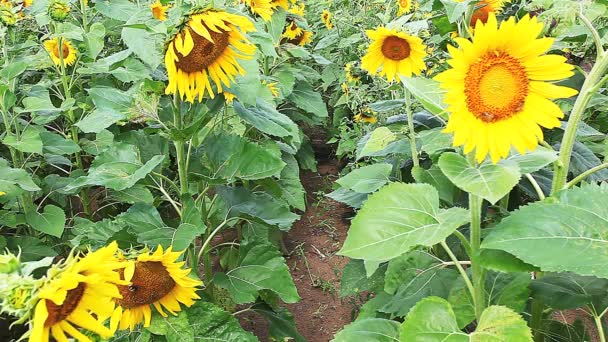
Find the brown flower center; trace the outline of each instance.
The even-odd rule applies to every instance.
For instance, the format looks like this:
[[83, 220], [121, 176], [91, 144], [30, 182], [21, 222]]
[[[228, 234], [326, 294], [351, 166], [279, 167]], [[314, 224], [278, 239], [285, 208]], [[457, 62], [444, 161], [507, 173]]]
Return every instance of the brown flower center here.
[[180, 33], [184, 39], [186, 29], [188, 30], [193, 40], [194, 45], [189, 54], [185, 56], [175, 49], [174, 50], [178, 58], [176, 64], [177, 68], [187, 73], [193, 73], [200, 72], [206, 69], [220, 57], [229, 44], [229, 33], [220, 29], [221, 32], [217, 32], [207, 29], [213, 41], [213, 43], [202, 36], [198, 35], [195, 31], [189, 28], [186, 28]]
[[395, 61], [399, 61], [409, 57], [411, 50], [410, 46], [407, 40], [399, 37], [394, 36], [390, 36], [384, 39], [382, 46], [382, 52], [385, 57]]
[[44, 324], [47, 328], [63, 320], [69, 316], [75, 309], [79, 303], [84, 293], [86, 287], [85, 283], [80, 283], [77, 287], [68, 291], [65, 299], [62, 305], [58, 305], [50, 300], [45, 299], [48, 313], [48, 316]]
[[122, 285], [117, 286], [123, 298], [116, 300], [118, 304], [127, 309], [143, 305], [148, 305], [158, 301], [172, 291], [176, 284], [165, 267], [161, 262], [151, 261], [145, 262], [137, 262], [135, 268], [133, 276], [131, 280], [131, 285], [126, 286]]
[[[62, 51], [63, 59], [66, 59], [69, 55], [69, 46], [64, 42], [62, 42]], [[56, 44], [52, 52], [53, 54], [56, 58], [60, 58], [59, 46]]]
[[487, 54], [470, 67], [465, 77], [465, 87], [466, 103], [469, 111], [479, 119], [485, 122], [494, 122], [509, 118], [522, 110], [528, 93], [529, 81], [525, 68], [514, 58], [503, 52], [496, 52]]

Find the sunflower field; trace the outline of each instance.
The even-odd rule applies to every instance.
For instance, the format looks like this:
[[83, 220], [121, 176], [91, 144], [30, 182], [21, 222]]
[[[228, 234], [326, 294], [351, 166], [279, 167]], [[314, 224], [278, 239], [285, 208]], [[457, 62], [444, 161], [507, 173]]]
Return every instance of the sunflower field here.
[[0, 341], [131, 341], [460, 342], [560, 342], [607, 341], [608, 321], [608, 0], [50, 0], [0, 0]]

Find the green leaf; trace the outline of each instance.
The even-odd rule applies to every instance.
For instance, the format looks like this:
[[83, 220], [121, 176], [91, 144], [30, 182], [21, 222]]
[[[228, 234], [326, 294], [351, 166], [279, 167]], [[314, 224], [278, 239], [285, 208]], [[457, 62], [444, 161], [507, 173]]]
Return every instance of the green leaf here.
[[285, 303], [295, 303], [300, 299], [290, 274], [284, 258], [274, 245], [268, 242], [262, 243], [254, 242], [248, 243], [241, 245], [239, 252], [239, 262], [237, 267], [226, 272], [217, 272], [214, 277], [214, 283], [219, 286], [227, 289], [234, 301], [238, 304], [250, 303], [255, 301], [260, 290], [269, 290], [277, 294]]
[[454, 204], [455, 198], [459, 191], [445, 175], [437, 165], [432, 165], [428, 170], [418, 166], [413, 167], [411, 172], [413, 177], [417, 183], [425, 183], [433, 186], [438, 191], [440, 199], [449, 204]]
[[153, 334], [158, 335], [165, 336], [168, 341], [193, 342], [195, 341], [194, 329], [190, 323], [186, 312], [182, 311], [174, 315], [169, 315], [164, 317], [157, 313], [153, 315], [149, 326], [145, 328]]
[[28, 128], [20, 135], [19, 139], [14, 135], [8, 135], [1, 141], [6, 145], [11, 147], [19, 151], [27, 153], [33, 153], [42, 154], [43, 144], [40, 135], [40, 131], [32, 128]]
[[77, 144], [72, 140], [66, 139], [59, 135], [54, 133], [48, 132], [41, 132], [40, 136], [43, 146], [43, 151], [47, 153], [59, 155], [68, 155], [76, 153], [81, 150], [78, 144]]
[[[74, 218], [75, 223], [70, 232], [75, 236], [71, 241], [73, 246], [88, 245], [95, 249], [105, 246], [110, 242], [116, 240], [116, 234], [126, 228], [127, 228], [127, 224], [123, 221], [119, 219], [117, 220], [104, 219], [100, 221], [94, 222], [78, 217]], [[119, 246], [130, 246], [133, 241], [119, 241]]]
[[445, 6], [446, 12], [448, 18], [450, 23], [456, 23], [465, 13], [470, 3], [476, 0], [464, 0], [461, 2], [456, 2], [449, 0], [441, 0], [441, 3]]
[[276, 225], [283, 230], [288, 230], [291, 226], [299, 217], [299, 215], [292, 213], [288, 207], [278, 201], [268, 194], [260, 192], [251, 192], [245, 188], [237, 187], [218, 187], [217, 192], [224, 200], [229, 208], [228, 217], [237, 217], [241, 215], [246, 215], [257, 218], [271, 225]]
[[110, 109], [100, 109], [98, 108], [86, 116], [74, 125], [81, 129], [85, 133], [99, 133], [105, 129], [109, 127], [118, 121], [126, 119], [125, 115], [117, 111]]
[[9, 189], [9, 187], [15, 185], [22, 189], [26, 191], [32, 192], [41, 190], [41, 188], [34, 182], [29, 174], [24, 169], [14, 168], [9, 167], [7, 162], [0, 158], [0, 189], [10, 194], [10, 192], [3, 189]]
[[501, 250], [481, 249], [478, 260], [483, 267], [488, 269], [500, 272], [527, 272], [540, 271], [540, 269], [524, 262], [514, 256], [513, 255]]
[[[126, 46], [154, 71], [161, 63], [163, 57], [161, 51], [163, 51], [163, 44], [165, 39], [164, 35], [159, 34], [151, 30], [136, 28], [133, 26], [125, 26], [122, 30], [121, 37]], [[142, 8], [128, 20], [126, 24], [128, 25], [145, 23], [150, 17], [149, 8]]]
[[465, 158], [456, 153], [443, 153], [439, 160], [439, 166], [443, 172], [456, 186], [465, 191], [481, 197], [493, 204], [510, 192], [520, 180], [521, 174], [517, 165], [514, 162], [494, 164], [486, 161], [477, 167], [471, 166]]
[[[530, 295], [530, 291], [529, 287], [531, 280], [529, 273], [509, 273], [487, 272], [485, 279], [485, 295], [490, 305], [503, 305], [519, 313], [524, 311]], [[473, 301], [469, 291], [461, 277], [454, 282], [447, 299], [451, 304], [456, 315], [459, 327], [464, 328], [475, 319], [475, 314]]]
[[192, 199], [189, 197], [182, 202], [183, 206], [181, 223], [178, 227], [173, 238], [173, 248], [177, 251], [181, 251], [189, 247], [196, 237], [203, 235], [207, 228], [202, 219], [202, 214]]
[[96, 2], [95, 7], [97, 11], [98, 11], [106, 17], [125, 22], [132, 16], [136, 14], [138, 10], [138, 6], [134, 3], [127, 0], [110, 0], [112, 1]]
[[290, 137], [287, 141], [292, 143], [297, 150], [300, 144], [299, 129], [298, 127], [290, 118], [283, 114], [278, 112], [274, 107], [262, 99], [257, 99], [257, 106], [251, 107], [252, 106], [245, 107], [239, 101], [234, 101], [233, 105], [236, 113], [238, 115], [244, 120], [262, 132], [274, 136], [283, 138]]
[[354, 170], [345, 176], [335, 181], [341, 186], [360, 193], [371, 193], [376, 191], [389, 182], [389, 178], [393, 167], [391, 164], [379, 163], [362, 167]]
[[318, 118], [323, 119], [328, 117], [328, 113], [326, 105], [321, 96], [318, 92], [314, 91], [310, 84], [303, 82], [298, 82], [291, 93], [288, 98], [291, 101], [299, 108], [314, 115]]
[[367, 277], [367, 273], [363, 261], [354, 259], [353, 259], [343, 268], [340, 283], [340, 297], [358, 295], [365, 291], [380, 292], [384, 284], [384, 277], [387, 265], [380, 266], [370, 277]]
[[540, 267], [543, 271], [564, 272], [573, 272], [578, 274], [608, 278], [608, 270], [605, 266], [608, 261], [608, 188], [594, 185], [593, 184], [560, 192], [554, 197], [522, 207], [500, 222], [481, 243], [483, 248], [504, 250], [525, 262]]
[[365, 318], [367, 319], [358, 320], [344, 327], [341, 331], [337, 333], [332, 341], [335, 342], [350, 342], [354, 341], [377, 342], [395, 342], [399, 341], [399, 323], [395, 321], [381, 318]]
[[423, 131], [417, 134], [417, 139], [415, 140], [421, 144], [419, 149], [430, 155], [433, 155], [439, 152], [442, 152], [449, 149], [452, 149], [452, 142], [453, 138], [451, 134], [447, 134], [443, 132], [443, 127], [441, 128], [436, 128]]
[[0, 78], [10, 81], [20, 75], [26, 70], [30, 63], [23, 61], [13, 61], [5, 65], [0, 71]]
[[398, 109], [404, 108], [405, 106], [405, 100], [403, 99], [397, 99], [393, 100], [385, 100], [379, 101], [369, 104], [369, 108], [377, 112], [386, 112]]
[[123, 113], [127, 113], [130, 109], [133, 102], [133, 98], [129, 95], [122, 91], [118, 89], [110, 87], [97, 87], [87, 90], [95, 106], [100, 109], [111, 110]]
[[415, 250], [409, 252], [389, 261], [384, 280], [384, 291], [389, 294], [395, 294], [401, 285], [409, 282], [416, 278], [419, 274], [424, 273], [420, 270], [426, 270], [440, 263], [441, 261], [427, 252], [420, 250]]
[[579, 308], [585, 305], [592, 305], [597, 312], [602, 312], [608, 305], [608, 280], [594, 277], [585, 276], [581, 276], [571, 273], [560, 273], [558, 274], [546, 274], [542, 277], [533, 281], [530, 286], [532, 290], [532, 294], [533, 298], [541, 300], [550, 307], [557, 310], [563, 310]]
[[155, 207], [149, 204], [141, 203], [136, 203], [127, 210], [127, 212], [118, 216], [119, 224], [124, 224], [128, 226], [128, 231], [137, 237], [137, 241], [152, 247], [159, 245], [167, 248], [174, 243], [177, 233], [175, 229], [166, 225], [163, 221], [159, 213]]
[[509, 162], [514, 162], [518, 165], [521, 174], [532, 173], [537, 171], [554, 162], [558, 157], [557, 152], [552, 149], [540, 146], [533, 151], [523, 155], [516, 152], [517, 151], [512, 151], [511, 155], [506, 159], [499, 162], [499, 164], [512, 164]]
[[87, 39], [86, 39], [88, 54], [91, 59], [95, 60], [99, 54], [103, 50], [104, 44], [104, 38], [106, 33], [105, 26], [99, 22], [95, 22], [89, 27], [89, 31], [90, 32], [86, 33]]
[[142, 203], [152, 204], [154, 201], [154, 197], [150, 191], [145, 185], [137, 184], [130, 188], [118, 191], [111, 191], [110, 196], [115, 200], [125, 203], [133, 204], [141, 202]]
[[297, 209], [302, 210], [306, 210], [306, 202], [305, 200], [306, 192], [300, 180], [300, 169], [294, 156], [283, 151], [282, 156], [283, 161], [286, 163], [286, 167], [282, 170], [278, 184], [282, 191], [282, 198], [286, 200], [288, 204]]
[[293, 315], [285, 308], [278, 308], [277, 310], [273, 310], [270, 306], [264, 303], [258, 303], [253, 306], [252, 310], [257, 313], [262, 315], [268, 322], [269, 326], [269, 336], [272, 341], [285, 341], [306, 342], [306, 340], [297, 330]]
[[20, 252], [20, 260], [23, 262], [34, 261], [42, 259], [46, 257], [53, 257], [57, 255], [57, 253], [54, 249], [38, 238], [31, 236], [16, 236], [7, 238], [7, 246], [12, 252], [16, 254]]
[[237, 179], [253, 180], [266, 178], [272, 176], [279, 176], [281, 171], [286, 165], [280, 158], [280, 154], [273, 151], [256, 143], [248, 141], [244, 138], [236, 135], [221, 134], [208, 137], [205, 142], [204, 150], [208, 157], [210, 163], [210, 167], [215, 171], [213, 178], [221, 177], [233, 181]]
[[389, 128], [385, 127], [379, 127], [372, 132], [370, 136], [361, 149], [357, 148], [357, 160], [367, 156], [371, 156], [375, 153], [384, 150], [389, 144], [397, 139], [396, 134], [392, 132]]
[[207, 342], [231, 342], [235, 341], [244, 342], [254, 342], [258, 340], [252, 333], [244, 330], [240, 325], [238, 320], [232, 315], [214, 304], [200, 300], [186, 310], [189, 323], [193, 331], [196, 341]]
[[429, 296], [435, 296], [443, 298], [448, 298], [450, 290], [459, 277], [457, 270], [446, 268], [440, 268], [436, 265], [432, 265], [420, 270], [413, 278], [404, 283], [398, 288], [390, 302], [389, 302], [380, 309], [381, 312], [389, 313], [394, 316], [404, 316], [420, 301]]
[[444, 92], [440, 87], [438, 82], [434, 80], [420, 77], [415, 77], [411, 78], [407, 77], [403, 77], [401, 80], [404, 85], [423, 106], [426, 110], [435, 115], [440, 115], [446, 118], [446, 106], [443, 101], [443, 94]]
[[80, 177], [66, 187], [66, 191], [76, 188], [88, 185], [95, 185], [104, 186], [110, 189], [118, 191], [127, 189], [133, 186], [140, 180], [147, 176], [150, 172], [160, 164], [165, 157], [161, 154], [153, 157], [144, 164], [142, 164], [139, 152], [135, 146], [122, 143], [118, 143], [113, 145], [95, 158], [90, 168], [87, 176]]
[[64, 230], [66, 217], [64, 211], [59, 207], [52, 205], [46, 205], [44, 208], [43, 213], [29, 211], [26, 215], [26, 219], [27, 223], [37, 230], [44, 233], [60, 238]]
[[461, 208], [452, 208], [440, 211], [438, 193], [432, 186], [425, 184], [415, 184], [391, 183], [370, 196], [352, 222], [347, 238], [339, 254], [359, 259], [382, 261], [387, 261], [407, 252], [418, 245], [431, 246], [442, 241], [460, 226], [468, 222], [468, 211]]
[[468, 334], [460, 330], [457, 324], [455, 315], [450, 305], [446, 300], [436, 297], [430, 297], [421, 301], [410, 311], [401, 327], [400, 336], [400, 341], [455, 342], [481, 341], [488, 342], [519, 341], [517, 342], [532, 341], [532, 334], [523, 318], [508, 308], [501, 306], [490, 306], [483, 311], [475, 332]]

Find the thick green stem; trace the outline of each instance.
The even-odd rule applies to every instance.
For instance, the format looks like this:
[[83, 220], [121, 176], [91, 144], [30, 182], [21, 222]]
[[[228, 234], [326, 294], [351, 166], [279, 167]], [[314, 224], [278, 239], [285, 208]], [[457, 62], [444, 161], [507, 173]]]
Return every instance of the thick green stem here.
[[584, 172], [565, 185], [564, 188], [569, 188], [575, 185], [590, 175], [603, 169], [608, 168], [608, 163], [603, 163]]
[[569, 117], [568, 123], [562, 140], [558, 160], [555, 164], [555, 171], [552, 189], [552, 195], [565, 187], [573, 148], [576, 138], [576, 132], [585, 110], [589, 102], [596, 90], [598, 85], [604, 80], [602, 79], [608, 70], [608, 53], [602, 53], [588, 75], [575, 102]]
[[[34, 207], [32, 199], [28, 192], [20, 195], [18, 199], [21, 206], [23, 209], [25, 215]], [[22, 164], [20, 156], [12, 147], [8, 146], [11, 156], [14, 168], [18, 168], [22, 167], [21, 163]], [[10, 120], [9, 120], [6, 112], [3, 108], [1, 111], [4, 124], [6, 129], [7, 135], [11, 135], [12, 133]], [[18, 129], [15, 130], [18, 131]]]
[[414, 167], [419, 167], [419, 160], [418, 155], [415, 138], [415, 131], [414, 124], [413, 115], [411, 107], [411, 97], [409, 92], [406, 87], [404, 89], [405, 97], [406, 111], [408, 122], [409, 138], [411, 151]]
[[606, 342], [606, 338], [602, 322], [602, 318], [603, 316], [594, 315], [594, 321], [598, 330], [598, 334], [600, 339], [600, 342]]
[[543, 313], [544, 309], [544, 304], [542, 300], [538, 298], [535, 298], [532, 303], [531, 308], [531, 312], [530, 327], [533, 333], [534, 342], [544, 342], [544, 335], [541, 328], [542, 326]]
[[[485, 273], [479, 261], [479, 256], [481, 241], [481, 213], [483, 199], [476, 195], [469, 193], [470, 229], [471, 268], [473, 287], [474, 285], [474, 297], [475, 313], [477, 320], [479, 320], [483, 311], [486, 307], [485, 288]], [[473, 154], [468, 154], [468, 160], [471, 165], [477, 165]]]
[[[178, 140], [174, 142], [176, 150], [176, 156], [178, 169], [178, 173], [180, 185], [180, 197], [188, 193], [189, 189], [188, 183], [187, 164], [187, 157], [185, 151], [185, 142], [182, 140]], [[175, 128], [179, 130], [183, 129], [183, 122], [181, 110], [181, 101], [178, 96], [175, 96], [174, 101], [175, 101], [174, 122]]]

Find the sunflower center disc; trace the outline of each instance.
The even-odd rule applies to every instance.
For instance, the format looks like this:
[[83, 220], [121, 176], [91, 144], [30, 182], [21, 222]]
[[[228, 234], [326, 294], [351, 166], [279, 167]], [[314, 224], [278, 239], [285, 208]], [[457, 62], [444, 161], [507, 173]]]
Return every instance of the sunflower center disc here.
[[[66, 59], [69, 55], [69, 49], [68, 45], [62, 42], [62, 51], [63, 59]], [[58, 43], [54, 48], [53, 51], [53, 55], [58, 58], [60, 58], [59, 45], [58, 47]]]
[[485, 122], [494, 122], [509, 118], [522, 110], [528, 93], [529, 81], [524, 68], [517, 60], [505, 53], [490, 53], [470, 67], [465, 78], [465, 91], [467, 107], [477, 118]]
[[48, 316], [44, 324], [47, 328], [63, 320], [69, 316], [75, 309], [79, 303], [84, 293], [86, 287], [85, 283], [80, 283], [77, 287], [68, 291], [65, 299], [62, 305], [58, 305], [50, 300], [45, 299], [48, 313]]
[[116, 301], [124, 308], [131, 308], [143, 305], [151, 304], [159, 300], [172, 291], [176, 284], [172, 277], [161, 262], [151, 261], [136, 263], [133, 276], [131, 280], [132, 284], [127, 286], [119, 285], [118, 288], [123, 298]]
[[220, 57], [228, 45], [229, 33], [225, 31], [217, 32], [207, 29], [214, 43], [199, 35], [193, 30], [187, 27], [181, 34], [183, 39], [185, 35], [185, 30], [189, 30], [194, 45], [190, 53], [186, 56], [182, 55], [178, 50], [174, 50], [178, 58], [175, 64], [177, 68], [187, 73], [193, 73], [200, 72], [206, 69]]
[[408, 4], [409, 0], [399, 0], [400, 7], [404, 8], [408, 6]]
[[404, 39], [399, 37], [393, 36], [388, 36], [384, 41], [382, 45], [382, 52], [384, 56], [392, 60], [399, 61], [409, 57], [411, 49], [409, 43]]

